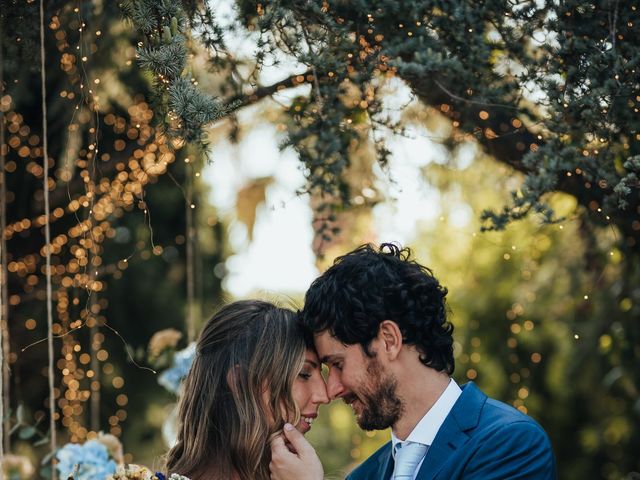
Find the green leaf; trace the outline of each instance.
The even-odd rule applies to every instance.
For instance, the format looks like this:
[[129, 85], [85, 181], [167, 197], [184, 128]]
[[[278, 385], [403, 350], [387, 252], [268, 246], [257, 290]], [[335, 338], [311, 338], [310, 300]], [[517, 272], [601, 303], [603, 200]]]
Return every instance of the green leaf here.
[[52, 478], [52, 470], [50, 466], [48, 464], [40, 469], [40, 476], [45, 479], [48, 479]]
[[31, 426], [27, 426], [27, 427], [21, 429], [18, 436], [21, 439], [27, 440], [33, 437], [37, 432], [35, 428]]
[[42, 446], [48, 444], [50, 440], [48, 436], [46, 436], [41, 439], [37, 441], [32, 445], [35, 447], [37, 447]]

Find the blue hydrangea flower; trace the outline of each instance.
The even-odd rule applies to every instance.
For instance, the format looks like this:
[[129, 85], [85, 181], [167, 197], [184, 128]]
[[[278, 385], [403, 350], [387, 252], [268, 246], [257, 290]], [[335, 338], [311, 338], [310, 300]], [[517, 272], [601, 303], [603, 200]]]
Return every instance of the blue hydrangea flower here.
[[57, 468], [61, 478], [66, 479], [69, 475], [73, 474], [75, 465], [79, 465], [78, 473], [74, 480], [93, 480], [104, 479], [109, 475], [115, 474], [116, 468], [116, 463], [110, 458], [106, 446], [96, 440], [90, 440], [82, 445], [76, 444], [67, 444], [56, 453], [56, 457], [58, 461]]
[[182, 350], [175, 353], [173, 360], [173, 365], [162, 373], [158, 378], [158, 383], [174, 394], [178, 394], [179, 388], [183, 379], [187, 376], [195, 358], [196, 348], [196, 344], [192, 342], [189, 346]]

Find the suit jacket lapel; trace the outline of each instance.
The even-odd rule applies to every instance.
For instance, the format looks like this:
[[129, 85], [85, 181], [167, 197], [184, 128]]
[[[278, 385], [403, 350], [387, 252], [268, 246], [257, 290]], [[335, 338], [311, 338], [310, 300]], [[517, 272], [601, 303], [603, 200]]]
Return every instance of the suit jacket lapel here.
[[476, 428], [479, 422], [481, 410], [487, 398], [473, 383], [469, 382], [462, 387], [462, 393], [441, 427], [427, 453], [417, 476], [416, 480], [433, 480], [445, 464], [449, 460], [456, 450], [460, 449], [469, 439], [468, 431]]
[[388, 442], [385, 446], [385, 452], [379, 456], [378, 462], [378, 469], [376, 478], [381, 480], [390, 478], [390, 477], [393, 472], [394, 464], [392, 456], [392, 442]]

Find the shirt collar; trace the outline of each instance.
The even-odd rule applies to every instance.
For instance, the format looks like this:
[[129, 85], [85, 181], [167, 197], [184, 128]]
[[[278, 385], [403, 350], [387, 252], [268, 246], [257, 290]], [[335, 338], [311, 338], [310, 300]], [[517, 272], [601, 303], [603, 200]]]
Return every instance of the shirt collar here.
[[[431, 445], [437, 433], [456, 402], [462, 391], [456, 382], [451, 378], [447, 387], [435, 403], [422, 418], [414, 428], [405, 441], [417, 442], [426, 445]], [[392, 430], [391, 434], [392, 446], [392, 453], [395, 460], [395, 454], [396, 446], [400, 441]]]

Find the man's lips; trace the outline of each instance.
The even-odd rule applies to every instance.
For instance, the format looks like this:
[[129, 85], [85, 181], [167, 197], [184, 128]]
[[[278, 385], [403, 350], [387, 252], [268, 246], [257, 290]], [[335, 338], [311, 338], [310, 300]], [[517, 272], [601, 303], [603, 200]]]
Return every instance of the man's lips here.
[[351, 405], [355, 402], [359, 400], [357, 396], [355, 394], [351, 394], [343, 397], [343, 401], [348, 405]]
[[358, 397], [354, 395], [351, 395], [347, 397], [343, 397], [344, 402], [351, 407], [356, 415], [357, 417], [359, 414], [359, 409], [360, 408], [356, 409], [363, 403], [359, 401]]

